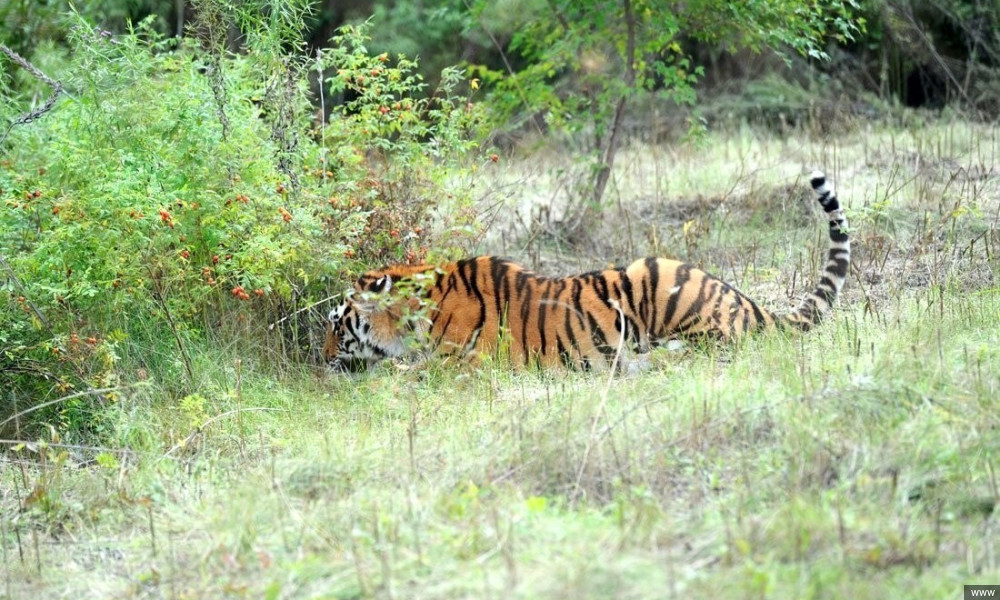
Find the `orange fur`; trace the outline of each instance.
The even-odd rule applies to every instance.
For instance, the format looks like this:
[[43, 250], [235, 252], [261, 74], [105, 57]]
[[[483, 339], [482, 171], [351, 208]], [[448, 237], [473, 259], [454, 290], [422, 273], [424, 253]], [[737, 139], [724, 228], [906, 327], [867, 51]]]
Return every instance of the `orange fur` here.
[[831, 188], [827, 188], [824, 175], [816, 173], [811, 181], [830, 220], [830, 255], [820, 282], [796, 310], [780, 316], [760, 307], [749, 297], [707, 272], [679, 261], [657, 258], [640, 259], [625, 267], [560, 278], [543, 277], [507, 260], [484, 255], [438, 266], [392, 266], [365, 274], [356, 282], [352, 295], [330, 313], [324, 353], [331, 366], [345, 367], [352, 361], [370, 362], [407, 353], [410, 333], [423, 337], [439, 352], [463, 355], [489, 355], [497, 352], [503, 326], [509, 331], [510, 357], [518, 364], [535, 363], [545, 367], [560, 364], [585, 368], [608, 366], [620, 347], [645, 352], [658, 343], [680, 337], [707, 335], [729, 340], [750, 332], [777, 326], [810, 329], [828, 312], [846, 278], [850, 255], [844, 215]]

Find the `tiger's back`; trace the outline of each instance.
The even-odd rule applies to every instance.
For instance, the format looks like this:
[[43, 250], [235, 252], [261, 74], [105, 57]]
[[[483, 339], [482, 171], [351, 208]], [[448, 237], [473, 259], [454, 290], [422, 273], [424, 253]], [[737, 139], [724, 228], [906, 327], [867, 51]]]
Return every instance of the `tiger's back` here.
[[370, 362], [407, 353], [407, 337], [417, 332], [440, 352], [463, 355], [492, 355], [498, 350], [502, 329], [508, 332], [510, 358], [518, 364], [564, 365], [586, 368], [601, 368], [609, 365], [620, 348], [644, 352], [659, 343], [677, 337], [704, 335], [729, 340], [758, 329], [789, 327], [805, 330], [816, 324], [829, 311], [846, 278], [850, 254], [844, 214], [822, 174], [815, 173], [811, 182], [829, 219], [831, 242], [826, 266], [817, 288], [794, 310], [780, 316], [757, 305], [752, 299], [713, 275], [683, 262], [660, 258], [640, 259], [625, 267], [560, 278], [542, 277], [511, 261], [491, 256], [475, 257], [435, 267], [398, 265], [363, 275], [355, 285], [354, 295], [330, 312], [324, 354], [328, 363], [337, 369], [357, 360]]

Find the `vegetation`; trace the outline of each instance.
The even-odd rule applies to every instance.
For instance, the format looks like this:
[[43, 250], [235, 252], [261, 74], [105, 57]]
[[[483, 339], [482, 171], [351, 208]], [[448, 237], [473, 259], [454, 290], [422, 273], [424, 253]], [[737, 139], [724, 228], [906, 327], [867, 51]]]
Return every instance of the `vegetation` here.
[[[0, 363], [15, 374], [1, 403], [9, 410], [31, 398], [118, 386], [117, 361], [126, 369], [139, 369], [179, 393], [192, 393], [201, 385], [188, 345], [199, 342], [259, 344], [269, 362], [301, 361], [315, 345], [315, 321], [299, 316], [303, 309], [341, 289], [345, 276], [375, 262], [423, 260], [436, 234], [469, 232], [470, 170], [454, 171], [472, 149], [478, 108], [456, 89], [462, 78], [454, 69], [447, 71], [432, 94], [425, 93], [409, 59], [367, 53], [363, 30], [346, 29], [332, 50], [314, 59], [286, 55], [283, 46], [300, 29], [304, 7], [273, 14], [234, 13], [228, 21], [206, 1], [198, 39], [166, 40], [145, 24], [126, 36], [113, 36], [79, 21], [71, 31], [68, 65], [50, 72], [67, 86], [68, 96], [40, 120], [10, 130], [8, 157], [0, 168], [3, 209], [0, 218], [8, 293], [3, 300]], [[37, 417], [57, 419], [61, 429], [91, 434], [103, 429], [101, 404], [114, 398], [92, 392], [78, 403], [93, 408], [68, 418], [74, 402]], [[356, 100], [331, 108], [336, 118], [316, 124], [303, 86], [313, 72], [334, 90], [355, 94]], [[231, 55], [212, 41], [236, 24], [246, 33], [243, 55]], [[283, 322], [278, 330], [249, 325]]]
[[[1000, 433], [1000, 193], [998, 129], [963, 100], [936, 114], [888, 107], [871, 115], [821, 101], [841, 80], [814, 70], [803, 86], [773, 75], [701, 105], [723, 114], [730, 99], [769, 98], [765, 106], [699, 122], [689, 138], [622, 135], [586, 245], [568, 243], [567, 226], [600, 170], [578, 171], [595, 139], [607, 141], [620, 98], [642, 115], [644, 130], [666, 128], [654, 93], [691, 94], [696, 63], [715, 68], [695, 38], [732, 33], [746, 46], [778, 44], [797, 66], [796, 51], [841, 53], [817, 42], [829, 15], [809, 12], [771, 27], [794, 3], [750, 3], [739, 23], [722, 18], [715, 2], [696, 2], [659, 34], [640, 26], [630, 53], [626, 10], [597, 23], [594, 3], [578, 3], [523, 30], [514, 9], [478, 42], [503, 47], [515, 75], [444, 67], [429, 77], [415, 58], [384, 49], [379, 24], [345, 28], [323, 47], [309, 46], [308, 30], [326, 14], [305, 2], [191, 2], [186, 36], [169, 37], [179, 4], [106, 2], [68, 13], [41, 2], [0, 28], [6, 52], [0, 82], [0, 160], [0, 547], [4, 577], [0, 597], [347, 598], [565, 597], [877, 598], [957, 596], [962, 584], [1000, 581], [996, 543]], [[432, 260], [466, 252], [505, 254], [552, 275], [587, 270], [649, 254], [683, 258], [713, 271], [774, 308], [794, 303], [819, 274], [828, 241], [803, 173], [825, 168], [849, 210], [855, 257], [844, 298], [830, 321], [806, 336], [758, 336], [734, 347], [696, 346], [654, 353], [655, 370], [638, 377], [512, 370], [505, 364], [386, 364], [363, 376], [329, 376], [317, 361], [326, 302], [361, 270], [387, 262]], [[489, 148], [486, 134], [517, 122], [517, 88], [563, 104], [553, 115], [591, 124], [507, 152]], [[430, 38], [476, 27], [489, 7], [452, 3]], [[895, 35], [899, 21], [877, 20], [886, 4], [864, 4], [868, 35]], [[632, 89], [615, 88], [607, 69], [633, 59], [637, 64]], [[632, 2], [635, 25], [657, 18], [656, 6]], [[156, 15], [126, 28], [127, 7]], [[592, 74], [581, 67], [594, 55], [610, 61]], [[981, 36], [977, 53], [996, 46]]]
[[[745, 131], [708, 140], [703, 147], [644, 148], [620, 175], [664, 197], [625, 203], [637, 239], [659, 237], [664, 248], [701, 262], [778, 306], [813, 279], [824, 251], [823, 231], [808, 211], [796, 165], [835, 155], [833, 173], [853, 219], [857, 259], [848, 294], [831, 322], [807, 336], [761, 336], [736, 349], [691, 349], [657, 354], [658, 369], [641, 377], [611, 381], [585, 374], [512, 372], [506, 368], [432, 364], [418, 371], [389, 366], [360, 377], [316, 379], [296, 369], [276, 378], [240, 368], [255, 352], [241, 347], [224, 360], [203, 353], [198, 367], [206, 382], [197, 393], [165, 404], [158, 380], [132, 388], [106, 410], [125, 440], [99, 449], [34, 442], [11, 450], [3, 479], [7, 595], [198, 597], [661, 597], [665, 596], [871, 598], [903, 593], [919, 597], [955, 596], [963, 583], [996, 581], [995, 526], [1000, 305], [997, 286], [996, 164], [979, 161], [996, 153], [996, 133], [960, 123], [923, 124], [910, 130], [886, 127], [821, 143], [804, 132], [778, 138]], [[507, 166], [506, 175], [530, 186], [556, 159], [534, 156]], [[543, 244], [539, 258], [593, 263]], [[685, 246], [684, 231], [704, 231]]]
[[[527, 67], [508, 75], [484, 70], [484, 75], [498, 82], [499, 96], [495, 103], [505, 110], [519, 109], [542, 113], [547, 124], [559, 130], [584, 131], [587, 172], [567, 234], [577, 240], [597, 220], [621, 141], [629, 105], [642, 93], [653, 91], [679, 104], [694, 103], [694, 86], [704, 67], [691, 62], [687, 40], [728, 44], [731, 49], [792, 48], [803, 55], [823, 57], [822, 43], [829, 38], [852, 39], [857, 27], [851, 17], [854, 2], [780, 2], [753, 4], [707, 1], [685, 3], [614, 1], [595, 0], [551, 5], [528, 16], [512, 38], [511, 47], [527, 61]], [[565, 72], [574, 72], [573, 86], [566, 86]]]

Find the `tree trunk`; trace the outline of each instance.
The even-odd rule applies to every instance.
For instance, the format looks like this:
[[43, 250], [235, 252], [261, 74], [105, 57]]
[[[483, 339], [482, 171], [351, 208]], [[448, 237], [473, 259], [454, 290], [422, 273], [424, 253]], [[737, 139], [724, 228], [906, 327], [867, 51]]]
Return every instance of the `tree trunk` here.
[[628, 98], [635, 84], [636, 77], [634, 60], [635, 48], [635, 20], [632, 8], [631, 0], [623, 0], [624, 17], [627, 29], [627, 37], [625, 55], [625, 86], [617, 102], [612, 121], [610, 134], [607, 139], [595, 176], [589, 204], [584, 209], [578, 226], [582, 229], [586, 229], [587, 225], [600, 211], [603, 200], [619, 146], [625, 119]]

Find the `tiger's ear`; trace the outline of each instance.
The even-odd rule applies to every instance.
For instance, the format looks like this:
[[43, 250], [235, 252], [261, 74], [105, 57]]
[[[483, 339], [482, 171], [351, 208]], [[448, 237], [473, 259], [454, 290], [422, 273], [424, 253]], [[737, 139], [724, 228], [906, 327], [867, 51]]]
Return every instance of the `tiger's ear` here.
[[367, 317], [385, 303], [385, 293], [392, 289], [392, 278], [388, 275], [384, 275], [369, 283], [365, 283], [363, 289], [364, 291], [354, 298], [354, 308], [363, 316]]
[[369, 290], [376, 293], [384, 293], [390, 291], [392, 287], [392, 278], [388, 275], [384, 275], [372, 283]]

